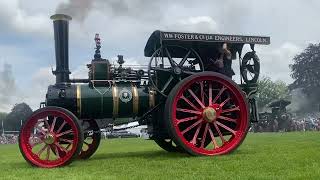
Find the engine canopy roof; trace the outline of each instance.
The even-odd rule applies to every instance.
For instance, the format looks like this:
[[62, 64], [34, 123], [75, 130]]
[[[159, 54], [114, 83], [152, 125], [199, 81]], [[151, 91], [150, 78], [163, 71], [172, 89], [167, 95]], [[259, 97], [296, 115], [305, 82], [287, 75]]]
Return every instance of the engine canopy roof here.
[[[144, 50], [144, 55], [147, 57], [151, 57], [154, 51], [159, 48], [163, 45], [174, 45], [186, 47], [195, 49], [196, 51], [199, 49], [213, 49], [221, 47], [223, 43], [228, 43], [229, 48], [234, 52], [241, 51], [244, 44], [249, 44], [253, 45], [257, 44], [264, 45], [270, 45], [270, 37], [264, 36], [251, 36], [235, 35], [213, 34], [192, 33], [174, 32], [166, 32], [157, 30], [152, 33], [148, 40]], [[180, 57], [179, 52], [176, 52], [176, 54], [170, 54], [175, 57]]]

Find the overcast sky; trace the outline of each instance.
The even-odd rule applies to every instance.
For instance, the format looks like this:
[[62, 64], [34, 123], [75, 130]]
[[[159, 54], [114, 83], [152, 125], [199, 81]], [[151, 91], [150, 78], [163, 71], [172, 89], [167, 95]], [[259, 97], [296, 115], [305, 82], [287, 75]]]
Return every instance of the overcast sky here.
[[310, 43], [318, 43], [320, 39], [320, 24], [318, 20], [320, 16], [320, 1], [316, 0], [236, 0], [205, 0], [201, 1], [181, 0], [174, 1], [164, 0], [160, 1], [152, 0], [70, 0], [34, 0], [30, 1], [22, 0], [0, 0], [0, 111], [9, 111], [15, 103], [25, 101], [34, 109], [38, 108], [39, 102], [44, 100], [47, 85], [54, 83], [54, 77], [51, 72], [51, 68], [55, 68], [55, 62], [52, 23], [49, 17], [56, 12], [70, 14], [74, 18], [70, 26], [70, 68], [72, 72], [72, 77], [86, 77], [87, 73], [85, 65], [93, 58], [94, 39], [94, 33], [100, 33], [102, 40], [102, 53], [104, 58], [113, 59], [119, 54], [123, 54], [129, 63], [142, 64], [147, 64], [148, 59], [143, 57], [143, 49], [149, 35], [155, 30], [213, 33], [253, 35], [263, 35], [271, 37], [271, 46], [259, 46], [257, 50], [261, 61], [261, 73], [270, 77], [274, 80], [282, 80], [291, 84], [289, 65], [294, 55], [300, 52]]

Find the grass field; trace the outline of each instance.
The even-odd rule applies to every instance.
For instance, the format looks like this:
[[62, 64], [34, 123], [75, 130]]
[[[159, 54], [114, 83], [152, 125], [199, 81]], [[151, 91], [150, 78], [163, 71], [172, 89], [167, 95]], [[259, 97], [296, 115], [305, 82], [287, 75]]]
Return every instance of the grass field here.
[[248, 136], [240, 148], [230, 155], [215, 157], [192, 157], [186, 154], [172, 153], [168, 153], [160, 149], [153, 141], [140, 139], [116, 139], [103, 141], [97, 153], [90, 159], [86, 161], [76, 161], [67, 167], [52, 169], [41, 169], [32, 167], [25, 162], [20, 153], [17, 145], [0, 145], [0, 179], [74, 179], [175, 179], [264, 179], [320, 179], [320, 132], [302, 132], [300, 133], [272, 133], [250, 134]]

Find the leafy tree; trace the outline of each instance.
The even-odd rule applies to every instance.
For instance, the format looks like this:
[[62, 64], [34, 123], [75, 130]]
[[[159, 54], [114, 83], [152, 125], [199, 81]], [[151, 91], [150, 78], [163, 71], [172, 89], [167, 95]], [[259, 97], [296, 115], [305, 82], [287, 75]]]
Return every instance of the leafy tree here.
[[292, 73], [291, 75], [294, 80], [294, 82], [290, 85], [290, 89], [302, 89], [303, 93], [305, 93], [309, 98], [309, 107], [316, 109], [318, 104], [319, 106], [320, 96], [320, 43], [318, 44], [309, 44], [309, 46], [301, 53], [297, 55], [293, 58], [293, 62], [290, 66]]
[[8, 113], [0, 112], [0, 122], [6, 118], [7, 114]]
[[284, 98], [288, 98], [289, 94], [289, 91], [287, 86], [285, 82], [281, 81], [277, 81], [273, 82], [269, 77], [262, 77], [258, 82], [258, 87], [257, 98], [258, 108], [261, 109], [265, 108], [267, 104], [271, 103], [270, 102]]
[[24, 122], [32, 113], [33, 112], [29, 105], [28, 105], [25, 103], [19, 103], [21, 104], [16, 104], [12, 109], [10, 113], [6, 116], [5, 123], [5, 130], [14, 131], [19, 131], [21, 126], [21, 121]]

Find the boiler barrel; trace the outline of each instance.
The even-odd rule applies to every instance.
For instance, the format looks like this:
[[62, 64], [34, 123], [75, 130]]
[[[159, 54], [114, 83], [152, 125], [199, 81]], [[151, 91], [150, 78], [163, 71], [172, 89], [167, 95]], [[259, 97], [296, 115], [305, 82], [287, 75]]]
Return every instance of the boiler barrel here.
[[[139, 87], [134, 84], [128, 83], [118, 83], [109, 86], [101, 87], [91, 87], [86, 84], [80, 84], [72, 85], [62, 90], [55, 86], [50, 86], [48, 91], [46, 103], [47, 106], [56, 106], [63, 107], [69, 110], [75, 114], [78, 118], [85, 119], [121, 118], [137, 117], [141, 116], [149, 110], [153, 103], [153, 96], [149, 94], [144, 87]], [[67, 95], [61, 97], [61, 92], [63, 92]]]

